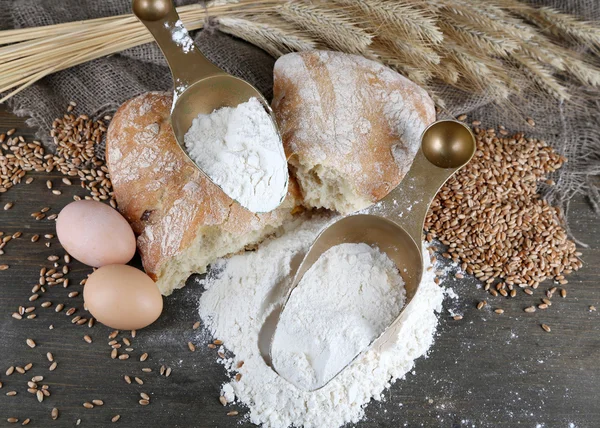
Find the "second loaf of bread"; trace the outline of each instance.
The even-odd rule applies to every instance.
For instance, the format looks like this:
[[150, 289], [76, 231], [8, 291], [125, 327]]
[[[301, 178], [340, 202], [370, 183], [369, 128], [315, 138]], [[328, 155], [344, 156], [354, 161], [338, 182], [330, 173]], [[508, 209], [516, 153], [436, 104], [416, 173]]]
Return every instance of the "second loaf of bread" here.
[[407, 172], [418, 149], [422, 132], [435, 118], [434, 103], [423, 89], [389, 68], [360, 56], [324, 51], [310, 51], [288, 54], [278, 59], [274, 69], [274, 94], [273, 107], [281, 129], [286, 153], [301, 190], [305, 205], [311, 207], [322, 207], [348, 214], [378, 201], [397, 185]]

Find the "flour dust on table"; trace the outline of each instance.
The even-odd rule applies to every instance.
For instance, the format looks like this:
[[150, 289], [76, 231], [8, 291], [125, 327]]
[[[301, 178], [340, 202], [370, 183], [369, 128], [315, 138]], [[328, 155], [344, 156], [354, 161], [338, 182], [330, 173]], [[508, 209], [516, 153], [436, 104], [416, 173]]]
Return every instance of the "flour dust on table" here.
[[[202, 280], [205, 290], [199, 302], [199, 314], [213, 336], [223, 340], [225, 348], [235, 356], [219, 359], [235, 379], [223, 385], [221, 394], [228, 403], [236, 402], [249, 408], [248, 418], [252, 423], [272, 428], [283, 428], [291, 426], [318, 427], [338, 427], [350, 422], [356, 422], [364, 418], [364, 407], [372, 400], [381, 400], [384, 392], [393, 382], [404, 377], [414, 366], [416, 359], [425, 355], [433, 343], [444, 292], [434, 281], [435, 275], [426, 255], [423, 278], [417, 293], [401, 316], [401, 325], [394, 337], [383, 350], [370, 349], [322, 388], [312, 392], [301, 390], [274, 372], [264, 361], [259, 350], [259, 334], [268, 315], [285, 300], [291, 279], [292, 267], [297, 265], [320, 231], [334, 217], [314, 215], [311, 219], [299, 219], [285, 226], [280, 234], [267, 240], [255, 252], [248, 252], [215, 262], [207, 277]], [[396, 299], [403, 300], [403, 296], [396, 295]], [[333, 283], [332, 289], [341, 285]]]
[[268, 212], [278, 207], [287, 193], [287, 163], [279, 135], [270, 116], [257, 98], [252, 99], [235, 107], [226, 107], [216, 110], [210, 114], [201, 114], [196, 117], [184, 137], [185, 146], [189, 155], [211, 179], [230, 197], [252, 212]]
[[364, 243], [345, 243], [333, 247], [326, 251], [305, 274], [291, 295], [279, 320], [272, 347], [273, 366], [282, 377], [303, 390], [312, 391], [323, 386], [347, 365], [391, 324], [401, 311], [405, 300], [404, 282], [395, 265], [386, 254]]

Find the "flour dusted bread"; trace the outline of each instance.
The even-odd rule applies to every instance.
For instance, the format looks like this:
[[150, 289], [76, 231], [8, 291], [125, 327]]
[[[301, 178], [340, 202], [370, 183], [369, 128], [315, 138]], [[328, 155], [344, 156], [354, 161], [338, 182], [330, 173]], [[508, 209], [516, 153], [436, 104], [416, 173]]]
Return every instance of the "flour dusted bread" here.
[[274, 72], [274, 94], [273, 107], [279, 123], [289, 164], [300, 186], [305, 205], [312, 207], [323, 207], [347, 213], [363, 208], [380, 199], [398, 184], [407, 172], [419, 146], [421, 133], [435, 118], [434, 103], [422, 88], [385, 66], [359, 56], [327, 51], [309, 51], [284, 55], [276, 61]]
[[181, 288], [191, 273], [204, 273], [208, 264], [220, 257], [243, 250], [245, 246], [256, 243], [275, 231], [285, 220], [289, 219], [296, 203], [297, 186], [290, 182], [290, 193], [281, 206], [270, 213], [257, 215], [246, 210], [227, 196], [196, 169], [179, 149], [168, 120], [172, 100], [170, 95], [163, 93], [147, 93], [125, 102], [115, 114], [108, 130], [106, 157], [119, 209], [131, 224], [138, 237], [137, 243], [146, 272], [154, 279], [163, 295], [169, 295], [176, 288]]

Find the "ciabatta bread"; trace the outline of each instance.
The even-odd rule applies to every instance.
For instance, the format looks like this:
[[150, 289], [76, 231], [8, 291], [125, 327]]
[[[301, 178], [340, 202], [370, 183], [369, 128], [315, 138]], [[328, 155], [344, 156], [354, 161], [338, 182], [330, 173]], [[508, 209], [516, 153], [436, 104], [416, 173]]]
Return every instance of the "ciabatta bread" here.
[[408, 170], [419, 146], [421, 133], [435, 118], [434, 103], [423, 89], [389, 68], [360, 56], [324, 51], [309, 51], [284, 55], [276, 61], [274, 71], [274, 99], [272, 104], [281, 130], [288, 161], [301, 189], [305, 205], [309, 207], [322, 207], [346, 213], [361, 209], [380, 199], [397, 186]]
[[243, 250], [246, 246], [260, 241], [292, 217], [291, 213], [299, 203], [297, 186], [291, 179], [288, 197], [278, 209], [266, 214], [255, 214], [246, 210], [231, 199], [197, 170], [178, 147], [169, 122], [169, 117], [172, 99], [167, 93], [147, 93], [125, 102], [114, 115], [107, 133], [106, 157], [119, 209], [131, 224], [138, 237], [137, 243], [145, 270], [156, 281], [162, 295], [169, 295], [175, 288], [181, 288], [192, 273], [204, 273], [208, 264], [220, 257]]

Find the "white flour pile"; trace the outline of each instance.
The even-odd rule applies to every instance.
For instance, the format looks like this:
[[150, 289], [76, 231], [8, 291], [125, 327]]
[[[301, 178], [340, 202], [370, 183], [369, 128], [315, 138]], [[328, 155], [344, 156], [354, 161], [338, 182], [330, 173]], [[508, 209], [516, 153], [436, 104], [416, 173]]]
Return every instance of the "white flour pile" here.
[[365, 244], [348, 243], [335, 246], [326, 251], [307, 272], [292, 293], [280, 320], [274, 339], [272, 353], [274, 367], [280, 375], [301, 389], [310, 391], [321, 387], [337, 374], [390, 325], [400, 312], [405, 300], [404, 282], [396, 267], [386, 254]]
[[226, 107], [216, 110], [210, 114], [201, 114], [195, 119], [184, 137], [185, 146], [190, 156], [214, 182], [220, 186], [226, 194], [251, 211], [256, 212], [268, 212], [274, 209], [281, 203], [287, 191], [287, 164], [280, 139], [268, 113], [256, 98], [252, 98], [234, 108]]
[[[230, 403], [235, 400], [248, 406], [250, 422], [267, 427], [338, 427], [346, 423], [359, 421], [364, 415], [364, 406], [372, 400], [380, 400], [384, 391], [394, 381], [405, 376], [414, 367], [414, 360], [425, 354], [432, 344], [438, 320], [436, 314], [441, 308], [444, 291], [434, 283], [434, 272], [426, 269], [418, 292], [403, 313], [403, 322], [397, 334], [397, 340], [390, 343], [384, 351], [371, 350], [359, 358], [323, 388], [313, 392], [302, 391], [278, 375], [265, 364], [258, 349], [258, 336], [265, 319], [274, 306], [265, 302], [282, 302], [288, 284], [291, 264], [299, 263], [299, 258], [329, 219], [318, 218], [307, 221], [298, 220], [288, 225], [282, 236], [265, 241], [256, 252], [249, 252], [216, 262], [205, 282], [206, 290], [200, 299], [199, 313], [214, 337], [222, 340], [235, 357], [222, 361], [231, 374], [239, 372], [241, 379], [223, 385], [222, 393]], [[428, 256], [424, 266], [429, 267]]]

